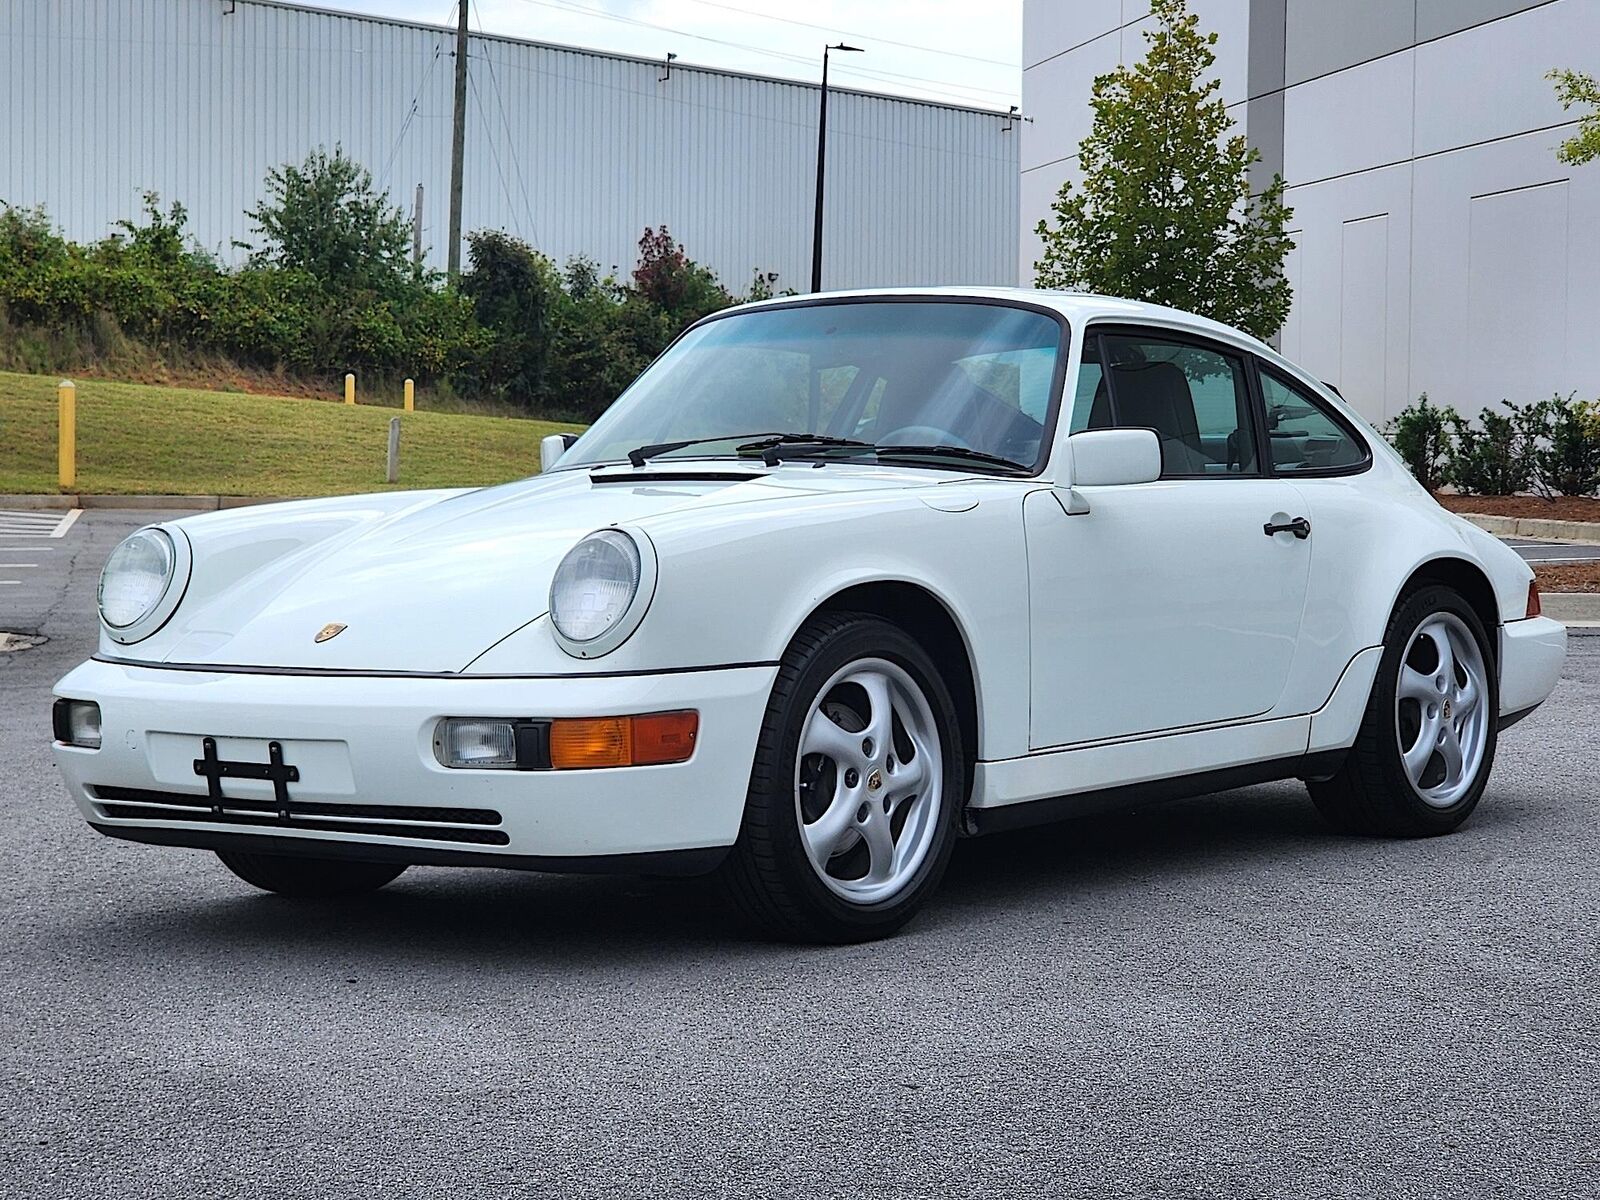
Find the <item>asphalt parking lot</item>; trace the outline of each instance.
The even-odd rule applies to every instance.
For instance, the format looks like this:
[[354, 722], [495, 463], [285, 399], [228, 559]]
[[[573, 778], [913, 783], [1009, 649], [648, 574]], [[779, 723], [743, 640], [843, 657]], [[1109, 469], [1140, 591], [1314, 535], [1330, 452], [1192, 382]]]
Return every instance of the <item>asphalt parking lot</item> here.
[[261, 1197], [588, 1195], [1600, 1196], [1600, 833], [1600, 636], [1576, 636], [1560, 687], [1546, 707], [1505, 735], [1489, 795], [1456, 836], [1412, 843], [1356, 840], [1328, 833], [1298, 786], [1276, 785], [963, 844], [933, 907], [897, 940], [844, 950], [776, 947], [742, 939], [707, 885], [419, 868], [356, 904], [296, 904], [251, 892], [205, 854], [119, 843], [92, 834], [66, 800], [49, 757], [50, 685], [92, 649], [94, 586], [101, 560], [142, 514], [91, 511], [60, 536], [0, 536], [1, 626], [50, 639], [0, 658], [0, 1025], [0, 1197]]

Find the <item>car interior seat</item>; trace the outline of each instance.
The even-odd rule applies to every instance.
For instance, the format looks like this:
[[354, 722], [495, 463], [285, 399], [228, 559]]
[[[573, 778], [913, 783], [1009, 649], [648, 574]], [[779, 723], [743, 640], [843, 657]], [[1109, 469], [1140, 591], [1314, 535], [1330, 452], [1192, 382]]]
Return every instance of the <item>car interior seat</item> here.
[[[1114, 365], [1119, 420], [1114, 423], [1124, 427], [1147, 427], [1156, 431], [1161, 442], [1163, 474], [1203, 474], [1210, 460], [1202, 448], [1192, 395], [1184, 372], [1174, 363], [1157, 361]], [[1100, 381], [1093, 400], [1088, 428], [1108, 428], [1113, 426], [1105, 381]]]

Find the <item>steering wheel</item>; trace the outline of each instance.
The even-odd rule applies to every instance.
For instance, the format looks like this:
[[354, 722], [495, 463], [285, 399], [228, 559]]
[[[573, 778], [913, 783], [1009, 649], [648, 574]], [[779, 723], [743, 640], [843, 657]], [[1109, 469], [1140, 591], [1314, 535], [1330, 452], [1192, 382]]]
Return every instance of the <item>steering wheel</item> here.
[[879, 444], [888, 446], [947, 445], [970, 450], [974, 448], [969, 442], [950, 431], [927, 425], [912, 425], [895, 430], [879, 440]]

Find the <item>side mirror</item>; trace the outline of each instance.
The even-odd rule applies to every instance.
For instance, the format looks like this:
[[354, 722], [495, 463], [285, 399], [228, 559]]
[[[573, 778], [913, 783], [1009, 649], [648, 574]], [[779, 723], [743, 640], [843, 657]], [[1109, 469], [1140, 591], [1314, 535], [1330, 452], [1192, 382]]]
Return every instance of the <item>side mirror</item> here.
[[1156, 432], [1147, 428], [1119, 428], [1084, 431], [1071, 436], [1067, 443], [1071, 453], [1071, 482], [1073, 487], [1121, 485], [1153, 482], [1160, 477], [1162, 466], [1161, 447]]
[[570, 446], [576, 441], [576, 434], [552, 434], [543, 438], [540, 447], [540, 464], [541, 472], [546, 472], [552, 469]]

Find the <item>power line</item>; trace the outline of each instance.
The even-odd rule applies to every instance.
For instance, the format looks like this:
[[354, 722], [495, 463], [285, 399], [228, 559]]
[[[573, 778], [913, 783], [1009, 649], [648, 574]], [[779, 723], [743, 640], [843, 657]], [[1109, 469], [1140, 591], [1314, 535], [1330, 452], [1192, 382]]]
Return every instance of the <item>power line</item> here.
[[[520, 0], [525, 3], [644, 28], [721, 46], [738, 49], [810, 68], [816, 65], [812, 57], [688, 31], [589, 7], [574, 0]], [[979, 93], [1009, 98], [1015, 96], [1014, 92], [963, 84], [953, 84], [943, 80], [866, 68], [851, 68], [849, 74], [882, 81], [901, 80], [924, 84], [931, 90], [942, 90], [948, 93], [967, 93], [968, 102], [973, 104], [972, 93]]]
[[747, 9], [713, 0], [691, 0], [692, 3], [736, 13], [756, 19], [767, 20], [833, 34], [856, 37], [898, 47], [946, 56], [984, 64], [1016, 69], [1020, 68], [1020, 63], [991, 59], [883, 37], [865, 32], [822, 25]]
[[[517, 180], [534, 245], [538, 247], [539, 239], [537, 224], [534, 218], [525, 177], [517, 147], [516, 136], [510, 124], [490, 47], [486, 42], [482, 54], [474, 56], [487, 64], [491, 83], [502, 122], [508, 141], [508, 150]], [[480, 34], [482, 31], [482, 24], [480, 15]]]
[[[433, 55], [419, 82], [399, 131], [388, 155], [378, 181], [380, 191], [385, 190], [393, 162], [419, 108], [420, 99], [434, 68], [442, 54], [442, 45], [443, 39], [442, 35], [435, 45]], [[446, 19], [455, 12], [453, 4]]]
[[515, 216], [516, 204], [511, 192], [487, 119], [481, 99], [478, 94], [476, 80], [469, 74], [468, 82], [478, 113], [487, 145], [504, 193], [508, 207], [508, 213], [520, 237], [522, 232], [521, 225]]

